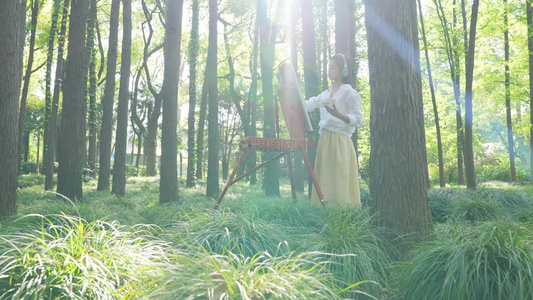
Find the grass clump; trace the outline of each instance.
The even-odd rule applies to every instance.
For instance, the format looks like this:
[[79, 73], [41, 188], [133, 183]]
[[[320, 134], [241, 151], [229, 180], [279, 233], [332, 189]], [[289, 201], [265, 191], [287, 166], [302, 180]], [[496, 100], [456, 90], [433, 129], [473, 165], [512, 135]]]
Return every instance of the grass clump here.
[[211, 253], [220, 254], [228, 252], [237, 253], [247, 257], [255, 256], [257, 253], [266, 251], [272, 254], [282, 253], [289, 250], [289, 246], [288, 242], [290, 236], [288, 228], [278, 224], [260, 219], [252, 215], [236, 214], [227, 209], [222, 211], [200, 212], [189, 215], [189, 219], [184, 221], [178, 221], [167, 232], [171, 239], [176, 241], [177, 245], [195, 245], [204, 248]]
[[[21, 226], [16, 234], [0, 234], [0, 299], [54, 299], [58, 298], [81, 299], [111, 299], [137, 295], [142, 291], [145, 279], [157, 274], [156, 262], [166, 260], [165, 250], [168, 244], [152, 237], [153, 228], [142, 225], [130, 227], [121, 226], [114, 222], [95, 221], [89, 223], [80, 218], [62, 214], [49, 216], [29, 215], [22, 219], [34, 218], [37, 222], [27, 222], [25, 226]], [[38, 221], [41, 226], [34, 226]]]
[[[169, 264], [167, 272], [158, 281], [155, 288], [147, 295], [152, 299], [286, 299], [342, 299], [341, 295], [343, 291], [335, 284], [332, 276], [327, 267], [328, 262], [320, 261], [324, 254], [320, 253], [290, 253], [280, 256], [273, 256], [266, 252], [257, 253], [255, 256], [249, 257], [228, 252], [224, 254], [211, 254], [206, 251], [196, 251], [194, 256], [178, 257], [179, 263]], [[348, 288], [355, 290], [358, 284], [356, 283]]]
[[508, 223], [501, 221], [483, 223], [475, 227], [470, 227], [465, 223], [438, 225], [436, 240], [424, 244], [413, 250], [399, 268], [399, 278], [402, 293], [405, 299], [482, 299], [486, 300], [497, 299], [507, 299], [524, 300], [533, 298], [533, 232], [517, 223]]
[[454, 199], [453, 204], [453, 216], [459, 220], [463, 221], [474, 222], [490, 220], [496, 219], [506, 214], [506, 213], [501, 204], [493, 201], [486, 201], [477, 196], [473, 198], [464, 198]]
[[[373, 226], [374, 217], [370, 215], [367, 208], [360, 207], [356, 209], [340, 208], [331, 210], [329, 218], [325, 222], [322, 228], [315, 234], [309, 235], [303, 247], [304, 251], [315, 251], [333, 254], [323, 259], [331, 261], [327, 266], [334, 275], [338, 285], [346, 287], [355, 282], [368, 281], [380, 283], [386, 283], [393, 263], [390, 254], [391, 247], [380, 237], [380, 229]], [[379, 295], [382, 291], [382, 287], [372, 282], [359, 286], [360, 291], [373, 295]], [[357, 295], [349, 293], [344, 296], [357, 297]]]

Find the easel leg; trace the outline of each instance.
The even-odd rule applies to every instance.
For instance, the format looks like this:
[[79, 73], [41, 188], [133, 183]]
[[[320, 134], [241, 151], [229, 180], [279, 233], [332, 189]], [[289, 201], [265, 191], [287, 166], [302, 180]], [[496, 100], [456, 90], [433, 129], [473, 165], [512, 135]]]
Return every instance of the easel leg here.
[[310, 174], [317, 193], [320, 201], [323, 205], [324, 203], [324, 197], [322, 193], [317, 180], [313, 169], [308, 156], [304, 148], [300, 148], [303, 157], [306, 165]]
[[294, 173], [292, 159], [292, 155], [289, 151], [286, 156], [288, 167], [290, 181], [291, 189], [293, 200], [295, 202], [297, 202], [297, 197], [295, 189], [294, 178]]
[[250, 148], [246, 148], [240, 158], [239, 161], [232, 172], [229, 178], [227, 183], [219, 197], [213, 209], [217, 210], [219, 206], [221, 201], [228, 189], [232, 184], [233, 182], [233, 178], [234, 178], [242, 163], [249, 149]]

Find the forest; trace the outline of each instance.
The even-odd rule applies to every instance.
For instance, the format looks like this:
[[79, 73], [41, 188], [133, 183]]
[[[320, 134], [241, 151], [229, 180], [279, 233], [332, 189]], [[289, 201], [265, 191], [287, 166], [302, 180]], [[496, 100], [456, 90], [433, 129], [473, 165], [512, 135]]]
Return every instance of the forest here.
[[[533, 0], [0, 0], [0, 299], [516, 299], [533, 300]], [[309, 113], [311, 129], [298, 148], [255, 147], [251, 141], [302, 142], [294, 138], [293, 116], [285, 110], [281, 67], [292, 66], [303, 101], [335, 88], [329, 65], [336, 54], [342, 54], [348, 84], [360, 94], [362, 121], [351, 137], [357, 163], [360, 206], [311, 205], [314, 174], [320, 123], [319, 109]]]

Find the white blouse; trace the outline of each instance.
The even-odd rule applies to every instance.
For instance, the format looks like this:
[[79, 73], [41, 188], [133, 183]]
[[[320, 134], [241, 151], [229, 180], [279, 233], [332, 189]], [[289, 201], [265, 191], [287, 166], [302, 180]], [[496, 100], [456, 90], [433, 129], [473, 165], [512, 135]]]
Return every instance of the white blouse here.
[[[306, 110], [310, 112], [318, 108], [320, 109], [319, 134], [321, 134], [324, 128], [331, 131], [351, 137], [357, 127], [361, 125], [362, 121], [362, 116], [360, 110], [362, 101], [357, 91], [348, 84], [342, 84], [334, 97], [331, 97], [331, 89], [326, 90], [317, 96], [305, 101]], [[335, 101], [335, 106], [339, 112], [348, 116], [350, 122], [347, 124], [342, 120], [332, 115], [323, 107], [325, 102], [327, 102], [329, 98], [333, 98]]]

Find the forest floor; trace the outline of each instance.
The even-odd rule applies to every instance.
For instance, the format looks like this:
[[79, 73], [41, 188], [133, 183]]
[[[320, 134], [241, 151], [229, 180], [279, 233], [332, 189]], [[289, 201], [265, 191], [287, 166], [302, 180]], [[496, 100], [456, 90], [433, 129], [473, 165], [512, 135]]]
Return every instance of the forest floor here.
[[373, 225], [377, 216], [371, 216], [367, 205], [370, 195], [366, 187], [361, 189], [362, 207], [355, 209], [311, 207], [306, 196], [299, 193], [297, 202], [293, 203], [288, 182], [282, 182], [280, 198], [270, 198], [263, 195], [260, 184], [252, 187], [242, 183], [231, 186], [218, 211], [211, 210], [216, 200], [204, 197], [205, 184], [201, 181], [196, 188], [186, 189], [180, 186], [179, 202], [159, 205], [158, 177], [128, 177], [126, 197], [117, 197], [108, 192], [96, 192], [96, 180], [88, 180], [84, 185], [84, 199], [75, 203], [43, 189], [44, 177], [26, 174], [19, 179], [18, 217], [0, 222], [0, 299], [53, 299], [58, 298], [81, 299], [221, 299], [428, 299], [533, 299], [533, 187], [529, 185], [514, 185], [498, 182], [485, 183], [476, 191], [455, 187], [429, 189], [429, 200], [435, 232], [434, 239], [419, 245], [400, 260], [386, 237], [391, 234]]

